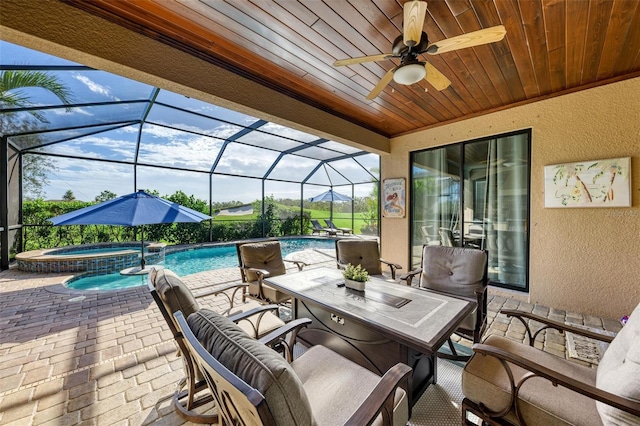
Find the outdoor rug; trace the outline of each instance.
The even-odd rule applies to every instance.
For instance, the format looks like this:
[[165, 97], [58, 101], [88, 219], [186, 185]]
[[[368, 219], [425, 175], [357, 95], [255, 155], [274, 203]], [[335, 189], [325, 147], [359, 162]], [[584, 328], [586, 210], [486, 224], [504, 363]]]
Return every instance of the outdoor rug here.
[[438, 359], [438, 373], [437, 385], [430, 385], [413, 408], [412, 415], [408, 424], [411, 426], [457, 426], [461, 424], [461, 404], [464, 397], [461, 390], [461, 381], [462, 367], [451, 362], [440, 359]]

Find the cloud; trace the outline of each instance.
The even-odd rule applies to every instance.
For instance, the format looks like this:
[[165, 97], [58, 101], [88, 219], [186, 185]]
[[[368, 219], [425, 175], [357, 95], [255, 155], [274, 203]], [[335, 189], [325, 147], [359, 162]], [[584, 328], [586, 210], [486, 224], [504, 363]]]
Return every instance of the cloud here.
[[74, 74], [73, 77], [82, 83], [91, 91], [97, 94], [104, 96], [113, 100], [119, 101], [120, 99], [113, 95], [112, 94], [110, 88], [99, 84], [95, 82], [86, 76], [79, 74]]

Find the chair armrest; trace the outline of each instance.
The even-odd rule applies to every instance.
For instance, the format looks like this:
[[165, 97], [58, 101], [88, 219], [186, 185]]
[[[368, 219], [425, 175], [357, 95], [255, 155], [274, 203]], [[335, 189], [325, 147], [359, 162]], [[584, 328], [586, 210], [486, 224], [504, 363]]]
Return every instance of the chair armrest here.
[[398, 269], [402, 269], [402, 266], [396, 263], [390, 262], [380, 258], [380, 262], [385, 264], [389, 266], [391, 271], [392, 276], [392, 280], [393, 278], [395, 281], [396, 270]]
[[[220, 294], [224, 295], [227, 299], [229, 303], [229, 309], [233, 308], [234, 300], [237, 292], [246, 288], [249, 285], [242, 283], [238, 284], [231, 284], [205, 291], [194, 295], [196, 299], [209, 296], [216, 296]], [[226, 291], [233, 289], [233, 291], [230, 296]]]
[[410, 367], [402, 363], [398, 363], [388, 370], [382, 377], [376, 386], [363, 403], [358, 408], [345, 424], [351, 426], [367, 425], [372, 423], [381, 411], [382, 411], [384, 425], [391, 425], [392, 423], [394, 400], [395, 391], [402, 381], [408, 381], [408, 378], [412, 371]]
[[[247, 321], [253, 330], [251, 337], [256, 338], [259, 336], [260, 324], [265, 314], [270, 313], [278, 318], [278, 313], [279, 305], [272, 304], [268, 305], [262, 305], [251, 309], [247, 311], [238, 313], [227, 317], [236, 324], [242, 321]], [[258, 318], [251, 318], [256, 317]]]
[[[525, 327], [529, 340], [529, 345], [533, 346], [536, 338], [540, 332], [546, 329], [554, 329], [563, 332], [569, 332], [608, 343], [612, 341], [615, 336], [611, 336], [606, 334], [597, 332], [574, 326], [569, 325], [527, 312], [517, 310], [503, 309], [499, 312], [508, 316], [506, 317], [513, 317], [521, 321]], [[530, 319], [545, 324], [533, 334], [528, 324], [523, 318]]]
[[308, 264], [302, 261], [296, 260], [283, 259], [284, 262], [288, 262], [296, 264], [296, 267], [297, 265], [299, 271], [302, 271], [305, 266], [308, 266]]
[[301, 318], [289, 322], [261, 338], [258, 341], [270, 347], [281, 345], [285, 348], [285, 352], [286, 360], [290, 363], [293, 359], [293, 349], [299, 330], [312, 323], [312, 320], [305, 318]]
[[268, 277], [270, 274], [268, 270], [250, 267], [240, 267], [245, 271], [245, 275], [246, 277], [246, 272], [251, 272], [255, 273], [258, 279], [257, 282], [258, 280], [259, 285], [261, 285], [264, 277]]
[[[583, 395], [637, 416], [640, 416], [640, 402], [604, 391], [590, 384], [575, 379], [541, 365], [532, 360], [486, 344], [475, 344], [472, 346], [474, 353], [486, 356], [491, 356], [501, 361], [504, 368], [511, 372], [507, 362], [511, 363], [531, 372], [535, 375], [547, 379], [555, 386], [559, 385]], [[526, 378], [516, 385], [512, 381], [512, 386], [520, 387], [529, 378], [525, 376]], [[513, 377], [511, 373], [507, 375]]]
[[411, 286], [412, 285], [412, 281], [414, 277], [422, 272], [422, 268], [418, 268], [414, 270], [407, 273], [408, 274], [401, 275], [399, 279], [402, 281], [406, 281], [407, 286]]
[[227, 317], [232, 321], [236, 323], [257, 314], [263, 314], [267, 312], [276, 311], [279, 309], [279, 305], [271, 304], [267, 305], [262, 305], [249, 310], [244, 312], [240, 312], [236, 314]]

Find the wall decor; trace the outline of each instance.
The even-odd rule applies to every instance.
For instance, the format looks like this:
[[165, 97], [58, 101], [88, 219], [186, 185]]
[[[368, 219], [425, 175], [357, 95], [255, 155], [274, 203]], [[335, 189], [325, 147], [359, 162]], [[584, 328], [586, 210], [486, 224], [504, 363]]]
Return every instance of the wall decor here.
[[545, 166], [544, 170], [545, 180], [545, 207], [555, 208], [586, 207], [631, 207], [631, 157], [618, 158], [586, 161]]
[[383, 200], [382, 198], [383, 206], [383, 217], [390, 218], [403, 218], [405, 215], [405, 178], [394, 178], [392, 179], [385, 179], [383, 182]]

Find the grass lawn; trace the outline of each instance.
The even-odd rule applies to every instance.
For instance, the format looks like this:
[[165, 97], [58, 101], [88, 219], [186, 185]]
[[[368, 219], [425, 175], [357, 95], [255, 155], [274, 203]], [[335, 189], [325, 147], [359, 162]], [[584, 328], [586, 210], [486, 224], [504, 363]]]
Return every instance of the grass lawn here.
[[[351, 213], [342, 213], [333, 211], [333, 222], [338, 227], [352, 229], [354, 233], [359, 234], [361, 233], [360, 229], [367, 224], [362, 217], [362, 213], [355, 213], [352, 223]], [[229, 221], [245, 221], [254, 220], [259, 216], [259, 212], [255, 212], [252, 214], [234, 216], [218, 216], [214, 217], [214, 221], [220, 222]], [[323, 219], [327, 219], [330, 218], [330, 212], [327, 210], [319, 210], [305, 209], [305, 212], [309, 213], [312, 219], [319, 219], [321, 224], [324, 225]], [[281, 208], [288, 209], [297, 213], [299, 213], [299, 208], [280, 206]]]

